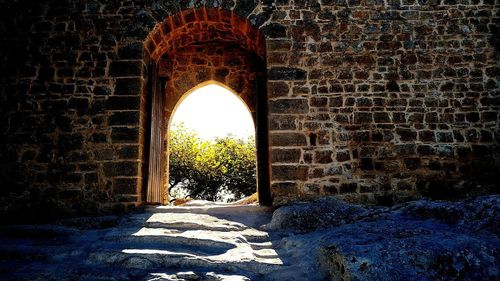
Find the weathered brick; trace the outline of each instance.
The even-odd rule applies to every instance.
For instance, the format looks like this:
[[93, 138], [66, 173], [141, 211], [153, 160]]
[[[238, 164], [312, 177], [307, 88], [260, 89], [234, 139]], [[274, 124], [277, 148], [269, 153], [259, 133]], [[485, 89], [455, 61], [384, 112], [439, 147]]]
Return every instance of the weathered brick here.
[[270, 124], [269, 129], [272, 130], [296, 130], [297, 128], [297, 117], [294, 115], [273, 115], [270, 121]]
[[139, 109], [140, 103], [140, 98], [135, 96], [111, 96], [107, 99], [106, 104], [106, 108], [109, 110], [135, 110]]
[[421, 159], [419, 158], [406, 158], [404, 159], [405, 167], [410, 170], [415, 170], [421, 167]]
[[122, 78], [116, 79], [116, 84], [114, 94], [117, 95], [140, 95], [142, 90], [142, 86], [143, 80], [144, 79], [136, 77], [134, 78]]
[[398, 145], [395, 145], [395, 151], [397, 155], [402, 156], [409, 156], [414, 155], [416, 150], [416, 146], [413, 144], [402, 144]]
[[298, 189], [298, 186], [296, 182], [273, 182], [272, 185], [273, 194], [276, 195], [283, 195], [288, 196], [296, 194]]
[[143, 46], [142, 42], [135, 42], [137, 43], [132, 43], [118, 48], [118, 55], [120, 59], [125, 59], [123, 60], [132, 59], [142, 59], [143, 55]]
[[278, 133], [273, 131], [270, 135], [270, 145], [273, 146], [303, 146], [307, 145], [307, 142], [306, 137], [303, 133], [289, 132], [282, 132]]
[[314, 162], [316, 163], [325, 164], [333, 162], [333, 161], [332, 157], [333, 151], [329, 150], [321, 150], [319, 151], [315, 151], [314, 156]]
[[299, 149], [272, 149], [271, 152], [271, 159], [272, 163], [298, 163], [301, 157], [301, 150]]
[[390, 123], [391, 121], [388, 113], [386, 112], [374, 112], [373, 114], [373, 118], [375, 123]]
[[306, 71], [302, 69], [296, 68], [278, 67], [274, 67], [268, 70], [268, 79], [271, 80], [304, 80], [306, 77]]
[[372, 123], [373, 121], [373, 113], [369, 112], [355, 112], [354, 115], [354, 123], [360, 124], [367, 123]]
[[358, 188], [358, 184], [356, 183], [342, 183], [340, 186], [340, 192], [341, 194], [346, 193], [352, 193], [356, 192]]
[[139, 182], [137, 178], [115, 178], [113, 181], [113, 192], [116, 194], [137, 194], [138, 190], [139, 185], [140, 186]]
[[270, 112], [275, 113], [292, 113], [301, 114], [308, 113], [309, 111], [309, 107], [307, 99], [299, 98], [297, 99], [282, 99], [274, 100], [270, 101], [269, 106], [269, 108]]
[[434, 131], [428, 130], [423, 130], [418, 132], [418, 140], [419, 140], [423, 142], [434, 142], [435, 140], [435, 135]]
[[343, 105], [343, 98], [341, 97], [331, 97], [333, 98], [329, 98], [329, 102], [328, 106], [331, 107], [342, 107]]
[[399, 136], [402, 142], [403, 141], [415, 141], [417, 138], [417, 131], [416, 133], [413, 129], [409, 129], [400, 128], [396, 129], [396, 132]]
[[285, 82], [269, 82], [268, 85], [268, 89], [269, 97], [272, 98], [287, 96], [289, 93], [290, 89], [287, 83]]
[[137, 77], [142, 75], [142, 68], [143, 66], [142, 61], [138, 60], [136, 61], [115, 61], [111, 62], [109, 71], [109, 75], [113, 77], [122, 77], [133, 76]]
[[138, 145], [123, 145], [125, 146], [121, 146], [118, 152], [118, 158], [121, 159], [125, 160], [128, 159], [132, 160], [133, 159], [140, 159], [139, 150], [139, 149]]
[[139, 138], [139, 128], [137, 127], [113, 127], [111, 131], [111, 138], [113, 142], [122, 143], [129, 143], [138, 142]]
[[261, 27], [261, 32], [265, 35], [270, 38], [282, 38], [286, 37], [286, 32], [287, 28], [284, 26], [280, 24], [275, 23], [271, 23]]
[[272, 165], [272, 170], [273, 180], [280, 181], [302, 181], [307, 180], [308, 172], [308, 166], [302, 165]]
[[121, 162], [107, 162], [103, 164], [104, 172], [106, 176], [113, 177], [120, 176], [127, 177], [131, 175], [136, 175], [138, 171], [138, 166], [139, 168], [138, 162], [132, 161], [123, 161]]
[[139, 122], [140, 112], [138, 111], [114, 111], [109, 118], [109, 122], [108, 120], [110, 126], [127, 126], [125, 125], [140, 126]]

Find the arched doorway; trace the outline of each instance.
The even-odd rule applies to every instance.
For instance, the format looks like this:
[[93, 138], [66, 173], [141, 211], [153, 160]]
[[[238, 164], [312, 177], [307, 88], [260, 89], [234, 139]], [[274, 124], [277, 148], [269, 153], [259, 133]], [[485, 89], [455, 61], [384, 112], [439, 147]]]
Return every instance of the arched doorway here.
[[230, 11], [203, 8], [185, 10], [166, 19], [152, 31], [145, 43], [150, 60], [148, 83], [150, 94], [150, 121], [149, 162], [146, 180], [146, 202], [163, 204], [168, 202], [167, 184], [168, 180], [168, 124], [175, 107], [186, 92], [203, 83], [217, 82], [228, 87], [238, 94], [248, 107], [253, 116], [256, 126], [257, 166], [257, 185], [260, 205], [272, 205], [269, 178], [269, 166], [266, 79], [265, 54], [265, 43], [258, 30], [247, 21]]
[[207, 81], [190, 90], [179, 100], [169, 121], [168, 130], [168, 174], [168, 190], [170, 198], [170, 202], [187, 197], [198, 199], [221, 202], [229, 202], [238, 200], [256, 193], [256, 164], [255, 123], [249, 108], [236, 92], [223, 84], [213, 81]]

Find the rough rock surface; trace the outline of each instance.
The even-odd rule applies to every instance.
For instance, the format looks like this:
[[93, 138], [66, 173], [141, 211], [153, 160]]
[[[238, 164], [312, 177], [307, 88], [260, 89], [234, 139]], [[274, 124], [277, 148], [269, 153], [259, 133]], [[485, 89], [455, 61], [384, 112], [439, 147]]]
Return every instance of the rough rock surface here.
[[487, 196], [460, 202], [452, 202], [420, 200], [390, 207], [363, 207], [346, 203], [334, 198], [325, 198], [311, 203], [299, 203], [280, 208], [271, 216], [271, 210], [254, 206], [221, 205], [205, 202], [190, 202], [189, 206], [148, 208], [144, 213], [129, 214], [119, 217], [83, 218], [67, 220], [57, 225], [10, 225], [0, 227], [0, 280], [256, 280], [418, 280], [500, 280], [500, 257], [499, 220], [500, 196]]
[[288, 229], [296, 233], [304, 233], [323, 228], [342, 225], [353, 221], [356, 216], [363, 212], [364, 209], [358, 206], [349, 204], [332, 197], [317, 199], [314, 204], [303, 202], [299, 202], [288, 206], [284, 206], [276, 210], [273, 215], [272, 221], [264, 228], [271, 230]]
[[[389, 208], [365, 208], [350, 205], [334, 198], [320, 200], [311, 204], [296, 204], [279, 209], [274, 214], [268, 229], [278, 230], [281, 226], [297, 233], [310, 232], [294, 238], [299, 241], [316, 241], [318, 261], [324, 273], [332, 280], [500, 280], [500, 259], [499, 220], [500, 196], [487, 196], [460, 202], [431, 201], [423, 200], [406, 203]], [[332, 227], [325, 229], [330, 222]]]

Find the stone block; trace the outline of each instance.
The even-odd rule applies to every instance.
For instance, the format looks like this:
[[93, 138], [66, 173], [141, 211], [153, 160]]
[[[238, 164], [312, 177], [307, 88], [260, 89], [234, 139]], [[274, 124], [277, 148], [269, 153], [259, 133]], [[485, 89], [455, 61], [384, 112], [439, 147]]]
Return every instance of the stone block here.
[[142, 72], [143, 64], [141, 60], [136, 60], [134, 61], [112, 61], [110, 64], [109, 71], [109, 75], [112, 77], [138, 77], [142, 76]]
[[140, 117], [140, 111], [113, 111], [109, 118], [108, 124], [111, 126], [138, 126], [140, 125], [139, 121]]
[[348, 150], [339, 150], [341, 151], [337, 151], [336, 155], [336, 159], [338, 162], [342, 162], [349, 161], [351, 159], [350, 154]]
[[397, 155], [400, 156], [410, 156], [415, 155], [416, 149], [416, 145], [414, 144], [397, 144], [399, 145], [395, 145], [394, 149]]
[[401, 141], [405, 142], [408, 141], [415, 141], [417, 138], [417, 132], [412, 129], [398, 128], [397, 127], [396, 132], [399, 136]]
[[302, 69], [297, 68], [285, 67], [273, 67], [268, 70], [268, 79], [272, 81], [273, 80], [305, 80], [306, 78], [306, 71]]
[[296, 182], [273, 182], [271, 186], [272, 191], [274, 195], [278, 195], [293, 196], [297, 193], [298, 190], [298, 186]]
[[296, 130], [297, 128], [297, 117], [294, 115], [272, 115], [270, 119], [270, 123], [269, 128], [271, 130]]
[[385, 112], [374, 112], [373, 114], [373, 118], [375, 123], [391, 123], [390, 116], [389, 118], [389, 113]]
[[354, 123], [359, 124], [373, 123], [373, 113], [369, 112], [354, 112]]
[[269, 38], [286, 38], [287, 28], [284, 26], [280, 24], [276, 23], [270, 23], [266, 25], [261, 27], [260, 30], [265, 37]]
[[58, 140], [57, 147], [60, 152], [64, 154], [65, 153], [72, 150], [77, 150], [82, 148], [84, 142], [84, 138], [83, 135], [76, 133], [70, 133], [68, 134], [60, 134], [58, 138]]
[[360, 169], [365, 171], [372, 170], [374, 169], [373, 160], [370, 158], [361, 158], [360, 160], [359, 167]]
[[307, 180], [308, 176], [308, 166], [304, 165], [272, 165], [272, 181], [303, 181]]
[[122, 46], [118, 48], [118, 55], [119, 59], [126, 60], [133, 59], [131, 60], [138, 59], [142, 59], [143, 55], [143, 51], [144, 47], [142, 42], [137, 42]]
[[141, 95], [142, 91], [143, 81], [143, 79], [139, 77], [135, 77], [133, 78], [120, 78], [116, 79], [116, 83], [114, 93], [114, 95]]
[[454, 141], [452, 132], [437, 132], [436, 135], [437, 141], [440, 142], [446, 143], [450, 143]]
[[410, 170], [415, 170], [421, 167], [421, 159], [419, 158], [405, 158], [404, 161], [405, 167]]
[[299, 163], [299, 161], [301, 157], [301, 149], [296, 148], [292, 149], [280, 149], [274, 148], [272, 149], [271, 150], [271, 162], [274, 163]]
[[274, 98], [287, 96], [288, 95], [290, 90], [289, 85], [285, 82], [268, 82], [268, 94], [269, 98]]
[[434, 142], [435, 140], [435, 132], [431, 130], [423, 130], [418, 132], [418, 140], [422, 141], [423, 142]]
[[339, 188], [341, 194], [349, 193], [353, 193], [357, 192], [358, 186], [358, 184], [356, 183], [342, 183]]
[[325, 164], [333, 162], [333, 158], [332, 157], [333, 151], [331, 150], [322, 150], [318, 151], [315, 151], [314, 154], [314, 163]]
[[303, 98], [297, 98], [293, 99], [285, 99], [271, 100], [269, 103], [269, 112], [276, 114], [304, 114], [309, 112], [308, 100]]
[[109, 110], [138, 110], [140, 107], [140, 97], [138, 96], [111, 96], [106, 100], [105, 107]]
[[139, 140], [139, 128], [137, 127], [112, 127], [111, 134], [111, 140], [116, 143], [137, 143]]
[[418, 145], [417, 148], [417, 153], [421, 156], [428, 156], [435, 155], [435, 151], [433, 147], [429, 145]]
[[307, 142], [305, 134], [298, 132], [271, 132], [269, 137], [271, 146], [306, 146]]
[[89, 99], [85, 98], [78, 98], [74, 97], [69, 99], [68, 108], [70, 108], [75, 109], [79, 116], [80, 115], [84, 115], [88, 113], [89, 111]]
[[139, 146], [137, 145], [124, 145], [123, 147], [122, 145], [118, 151], [118, 158], [121, 159], [126, 160], [130, 159], [130, 160], [134, 159], [137, 160], [141, 160], [139, 152], [140, 154]]
[[104, 96], [108, 96], [112, 94], [112, 89], [110, 87], [104, 86], [95, 86], [93, 92], [94, 95]]
[[117, 195], [124, 194], [137, 194], [140, 183], [137, 178], [115, 178], [113, 181], [113, 190], [114, 194], [119, 194]]
[[132, 175], [137, 175], [138, 173], [139, 163], [134, 161], [121, 161], [119, 162], [106, 162], [103, 164], [104, 174], [108, 177], [128, 177]]
[[339, 96], [340, 97], [333, 97], [329, 98], [329, 102], [328, 106], [331, 107], [342, 107], [343, 105], [343, 98]]

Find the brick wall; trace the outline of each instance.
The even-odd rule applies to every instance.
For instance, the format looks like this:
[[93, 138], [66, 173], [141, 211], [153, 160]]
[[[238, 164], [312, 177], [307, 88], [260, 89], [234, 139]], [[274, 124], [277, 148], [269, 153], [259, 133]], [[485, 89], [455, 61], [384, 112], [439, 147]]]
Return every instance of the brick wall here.
[[[228, 10], [249, 21], [230, 22], [238, 35], [249, 23], [258, 28], [265, 38], [266, 50], [259, 49], [259, 42], [249, 49], [267, 59], [268, 78], [270, 147], [272, 189], [275, 205], [297, 199], [337, 194], [358, 200], [375, 200], [394, 193], [393, 200], [402, 200], [419, 194], [449, 196], [462, 190], [470, 191], [498, 180], [499, 99], [499, 1], [346, 1], [314, 0], [238, 1], [234, 0], [194, 1], [47, 1], [7, 1], [3, 2], [0, 47], [2, 53], [0, 99], [1, 149], [3, 160], [0, 168], [2, 213], [12, 212], [27, 205], [55, 213], [89, 213], [119, 204], [137, 204], [142, 201], [146, 151], [144, 143], [147, 119], [147, 95], [149, 56], [155, 59], [174, 50], [153, 40], [154, 30], [165, 32], [165, 19], [189, 8], [208, 6], [222, 9], [213, 14], [202, 9], [204, 19], [228, 20]], [[191, 16], [186, 12], [178, 19], [186, 21]]]
[[[347, 1], [326, 1], [276, 1], [276, 5], [271, 5], [270, 20], [261, 30], [267, 31], [267, 61], [270, 96], [270, 135], [273, 188], [276, 200], [285, 202], [300, 197], [339, 194], [357, 200], [404, 200], [421, 194], [443, 198], [481, 188], [476, 181], [482, 177], [483, 184], [494, 183], [498, 178], [493, 171], [498, 171], [499, 109], [499, 27], [498, 2], [490, 1]], [[264, 4], [260, 11], [267, 11]]]

